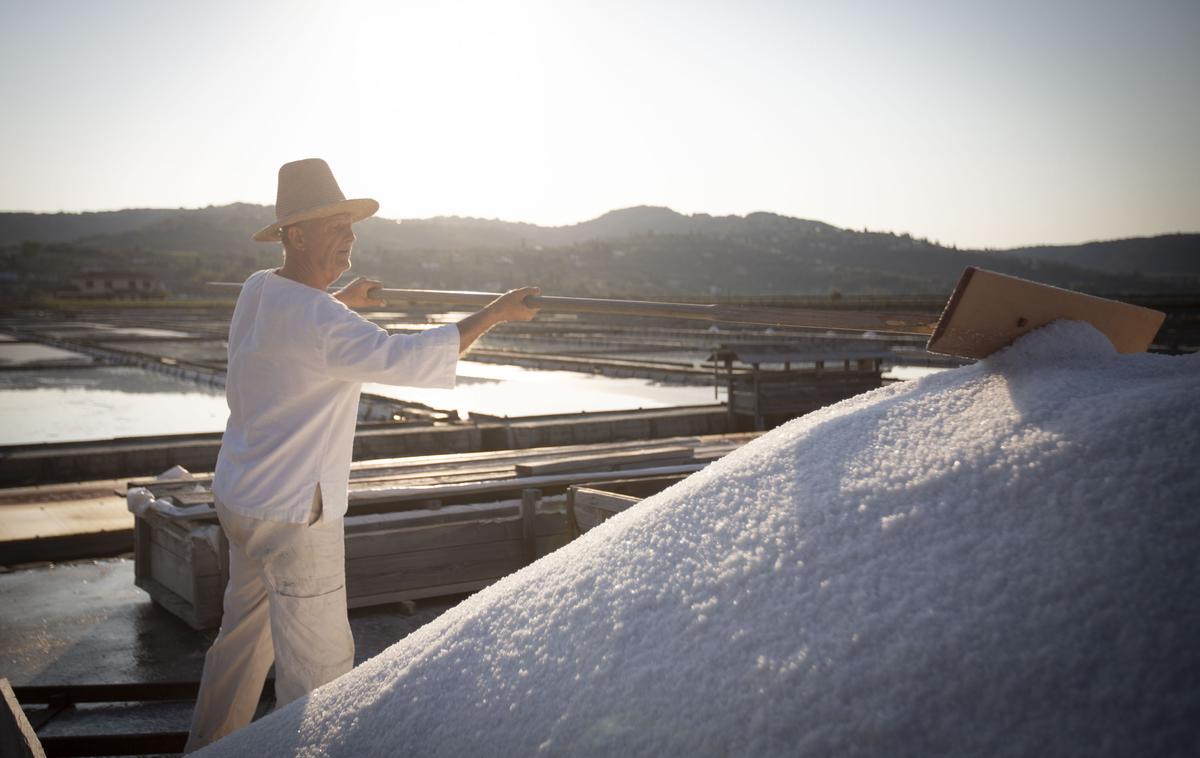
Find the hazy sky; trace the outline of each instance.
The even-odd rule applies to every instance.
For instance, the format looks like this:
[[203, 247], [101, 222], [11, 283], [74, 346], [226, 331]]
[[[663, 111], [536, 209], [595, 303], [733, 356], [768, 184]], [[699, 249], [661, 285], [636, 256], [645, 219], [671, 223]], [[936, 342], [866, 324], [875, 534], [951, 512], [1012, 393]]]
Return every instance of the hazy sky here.
[[238, 201], [273, 203], [277, 166], [298, 157], [325, 156], [348, 196], [376, 196], [388, 218], [466, 215], [549, 224], [575, 223], [612, 209], [645, 203], [714, 214], [772, 211], [854, 228], [902, 231], [962, 246], [1009, 246], [1037, 242], [1071, 242], [1200, 229], [1200, 0], [1022, 0], [718, 2], [366, 2], [0, 1], [0, 209], [49, 211], [210, 205]]

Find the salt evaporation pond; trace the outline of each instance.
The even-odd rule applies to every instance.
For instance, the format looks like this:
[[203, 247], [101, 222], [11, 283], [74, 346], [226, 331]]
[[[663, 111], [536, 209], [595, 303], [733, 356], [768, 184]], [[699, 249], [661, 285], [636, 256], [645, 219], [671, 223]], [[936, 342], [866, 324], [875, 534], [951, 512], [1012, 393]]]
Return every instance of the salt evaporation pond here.
[[944, 367], [912, 366], [911, 365], [895, 365], [888, 369], [882, 373], [882, 378], [886, 380], [889, 379], [897, 381], [909, 381], [922, 378], [934, 374], [939, 373], [948, 369]]
[[223, 389], [205, 387], [180, 379], [131, 367], [98, 367], [78, 369], [8, 370], [0, 372], [0, 445], [104, 439], [132, 436], [223, 431], [228, 413]]
[[[223, 431], [229, 414], [223, 389], [203, 387], [183, 380], [127, 367], [0, 372], [0, 445], [102, 439], [115, 437]], [[710, 387], [663, 385], [640, 379], [593, 376], [574, 372], [529, 370], [518, 367], [461, 361], [455, 390], [430, 390], [375, 384], [363, 385], [366, 392], [449, 410], [511, 416], [678, 406], [717, 402]]]
[[1117, 355], [1103, 336], [1083, 323], [1057, 323], [974, 365], [890, 386], [811, 414], [779, 428], [466, 601], [345, 676], [208, 748], [204, 756], [525, 755], [1193, 755], [1200, 740], [1200, 478], [1200, 356]]
[[27, 364], [48, 364], [59, 363], [82, 364], [91, 363], [93, 359], [85, 354], [39, 343], [21, 342], [11, 342], [6, 344], [0, 344], [0, 367], [20, 367]]
[[365, 383], [362, 391], [448, 410], [457, 410], [464, 419], [471, 412], [502, 416], [517, 416], [709, 404], [723, 401], [726, 392], [722, 389], [718, 400], [712, 387], [665, 384], [634, 378], [617, 378], [566, 371], [533, 370], [517, 366], [459, 361], [456, 388], [451, 390], [415, 388]]

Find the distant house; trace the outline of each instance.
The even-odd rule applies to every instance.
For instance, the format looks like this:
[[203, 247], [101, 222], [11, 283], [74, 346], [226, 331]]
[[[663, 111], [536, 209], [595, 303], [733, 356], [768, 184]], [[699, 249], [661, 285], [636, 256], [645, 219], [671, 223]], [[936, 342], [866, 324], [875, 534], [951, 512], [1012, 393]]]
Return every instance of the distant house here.
[[165, 296], [166, 291], [162, 281], [157, 277], [143, 273], [115, 271], [91, 271], [73, 275], [68, 279], [76, 295], [90, 297], [98, 297], [125, 296], [137, 298], [153, 298]]

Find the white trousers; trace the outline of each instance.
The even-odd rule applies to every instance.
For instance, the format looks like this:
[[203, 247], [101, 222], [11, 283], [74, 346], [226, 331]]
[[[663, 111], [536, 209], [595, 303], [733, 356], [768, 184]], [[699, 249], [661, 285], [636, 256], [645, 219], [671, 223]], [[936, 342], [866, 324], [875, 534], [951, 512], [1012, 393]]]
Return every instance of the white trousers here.
[[224, 597], [223, 618], [219, 634], [206, 655], [198, 698], [185, 753], [198, 749], [250, 723], [269, 669], [274, 660], [276, 707], [280, 707], [349, 671], [353, 667], [354, 645], [348, 619], [345, 580], [343, 519], [322, 520], [319, 487], [314, 497], [309, 524], [264, 521], [236, 514], [217, 502], [216, 511], [229, 542], [229, 580]]

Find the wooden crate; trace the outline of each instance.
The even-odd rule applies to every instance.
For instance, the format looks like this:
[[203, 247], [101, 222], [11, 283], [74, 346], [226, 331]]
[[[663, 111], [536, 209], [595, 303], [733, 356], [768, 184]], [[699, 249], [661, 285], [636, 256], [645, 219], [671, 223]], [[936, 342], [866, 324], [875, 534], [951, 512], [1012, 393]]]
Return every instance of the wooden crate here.
[[[355, 608], [478, 590], [565, 544], [569, 539], [564, 497], [541, 499], [538, 491], [529, 491], [521, 501], [507, 501], [347, 517], [345, 522], [348, 606]], [[228, 543], [217, 522], [165, 516], [150, 507], [135, 517], [135, 581], [154, 601], [196, 629], [217, 628], [220, 623], [224, 588], [228, 580]]]
[[686, 475], [674, 475], [572, 485], [568, 490], [567, 501], [568, 516], [576, 534], [581, 534], [628, 508], [682, 480]]
[[228, 580], [228, 542], [218, 524], [170, 518], [149, 507], [135, 517], [134, 542], [135, 585], [145, 590], [156, 603], [185, 621], [195, 630], [219, 627], [222, 610], [223, 591]]
[[[597, 445], [423, 456], [355, 463], [349, 485], [349, 514], [346, 519], [347, 591], [351, 608], [478, 590], [561, 546], [581, 531], [568, 513], [568, 486], [590, 482], [593, 489], [645, 497], [746, 442], [744, 435], [727, 438], [676, 438], [656, 443], [645, 440]], [[152, 481], [131, 482], [129, 501], [135, 513], [135, 581], [158, 603], [199, 630], [219, 626], [223, 589], [228, 579], [228, 546], [212, 507], [211, 476], [172, 471]], [[587, 528], [600, 520], [602, 509], [591, 509], [588, 491], [581, 496]]]

